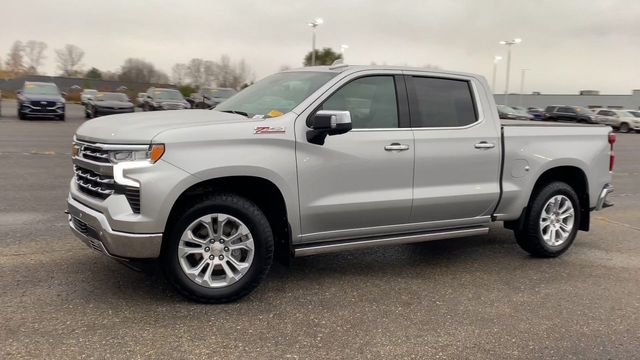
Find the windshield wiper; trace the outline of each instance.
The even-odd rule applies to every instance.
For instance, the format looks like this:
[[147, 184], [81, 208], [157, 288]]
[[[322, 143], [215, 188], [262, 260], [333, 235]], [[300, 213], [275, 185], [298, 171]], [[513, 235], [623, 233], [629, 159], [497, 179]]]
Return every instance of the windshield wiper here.
[[240, 111], [234, 110], [224, 110], [220, 112], [231, 113], [241, 115], [247, 117], [249, 117], [248, 113]]

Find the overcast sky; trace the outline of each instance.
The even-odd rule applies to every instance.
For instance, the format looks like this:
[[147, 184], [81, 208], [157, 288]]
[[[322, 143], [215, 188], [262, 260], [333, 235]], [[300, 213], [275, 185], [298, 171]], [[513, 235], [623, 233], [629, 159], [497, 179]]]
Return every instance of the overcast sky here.
[[[83, 0], [1, 0], [2, 18], [0, 28], [0, 58], [4, 61], [13, 40], [41, 40], [49, 45], [43, 70], [49, 74], [57, 73], [54, 50], [70, 42], [85, 50], [84, 68], [94, 66], [102, 70], [117, 70], [126, 57], [144, 58], [169, 74], [172, 65], [196, 57], [215, 60], [225, 53], [236, 59], [245, 58], [258, 80], [284, 66], [301, 67], [303, 55], [311, 49], [311, 30], [306, 24], [317, 16], [326, 22], [317, 29], [317, 46], [338, 48], [347, 43], [346, 62], [352, 64], [435, 65], [445, 69], [479, 73], [491, 79], [494, 55], [506, 56], [506, 48], [497, 41], [519, 37], [523, 39], [522, 43], [513, 47], [510, 91], [519, 91], [521, 68], [528, 68], [525, 92], [540, 91], [544, 93], [575, 93], [580, 89], [595, 89], [605, 93], [629, 94], [632, 89], [640, 89], [640, 0], [376, 0], [270, 0], [266, 1], [230, 0]], [[499, 64], [496, 91], [504, 92], [506, 64], [504, 60]]]

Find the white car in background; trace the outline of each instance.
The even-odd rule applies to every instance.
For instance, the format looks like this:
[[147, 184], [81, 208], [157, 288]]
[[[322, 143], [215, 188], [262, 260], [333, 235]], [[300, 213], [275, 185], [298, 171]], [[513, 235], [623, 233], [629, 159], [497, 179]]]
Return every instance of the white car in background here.
[[135, 106], [142, 107], [142, 106], [147, 95], [147, 93], [138, 93], [137, 96]]
[[98, 92], [97, 90], [93, 89], [84, 89], [81, 94], [81, 104], [84, 105], [88, 102], [86, 101], [93, 99], [93, 98]]
[[594, 109], [596, 116], [595, 122], [611, 126], [621, 132], [626, 133], [633, 130], [640, 131], [640, 117], [638, 117], [628, 110], [606, 109]]

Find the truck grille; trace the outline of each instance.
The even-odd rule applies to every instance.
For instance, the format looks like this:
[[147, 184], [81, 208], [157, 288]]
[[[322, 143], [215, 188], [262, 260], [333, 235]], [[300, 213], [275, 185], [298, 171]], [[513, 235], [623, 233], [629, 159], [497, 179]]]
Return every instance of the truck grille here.
[[166, 110], [179, 110], [184, 109], [184, 105], [179, 103], [164, 103], [163, 105], [162, 103], [162, 108]]
[[113, 177], [98, 174], [93, 171], [77, 166], [74, 166], [75, 177], [75, 181], [81, 191], [89, 195], [103, 199], [105, 199], [114, 193], [115, 189], [115, 183]]
[[90, 160], [95, 162], [106, 163], [110, 163], [108, 151], [100, 148], [85, 144], [80, 147], [79, 152], [79, 156], [85, 159]]
[[41, 108], [43, 109], [48, 108], [52, 108], [56, 106], [57, 105], [55, 101], [32, 101], [31, 100], [30, 105], [37, 108]]

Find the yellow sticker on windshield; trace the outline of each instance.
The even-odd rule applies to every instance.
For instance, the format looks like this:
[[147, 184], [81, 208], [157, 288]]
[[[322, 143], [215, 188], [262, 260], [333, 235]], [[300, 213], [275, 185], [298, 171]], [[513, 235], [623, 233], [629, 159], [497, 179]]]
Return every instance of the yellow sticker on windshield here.
[[272, 117], [277, 117], [282, 115], [285, 114], [277, 110], [273, 109], [268, 113], [267, 112], [267, 116]]
[[35, 86], [32, 84], [25, 84], [24, 87], [26, 88], [30, 88]]

